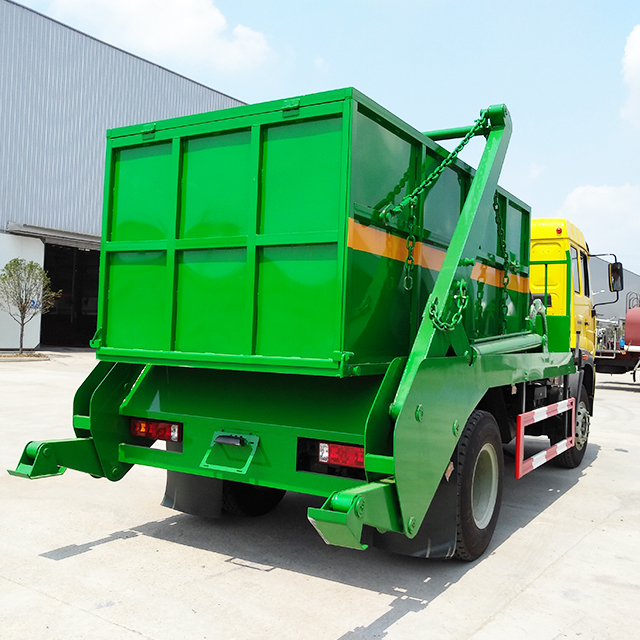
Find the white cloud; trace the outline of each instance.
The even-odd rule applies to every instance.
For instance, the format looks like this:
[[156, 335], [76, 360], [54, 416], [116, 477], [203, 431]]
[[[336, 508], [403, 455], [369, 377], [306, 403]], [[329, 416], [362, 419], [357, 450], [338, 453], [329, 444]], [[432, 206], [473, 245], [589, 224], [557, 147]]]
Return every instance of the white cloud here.
[[545, 167], [536, 163], [532, 163], [529, 168], [528, 177], [533, 180], [537, 179], [545, 170]]
[[323, 74], [327, 74], [330, 70], [330, 66], [324, 58], [320, 57], [316, 57], [314, 61], [314, 65], [317, 71]]
[[270, 48], [264, 35], [244, 25], [237, 25], [231, 30], [224, 16], [211, 0], [104, 0], [51, 0], [50, 15], [57, 19], [118, 47], [174, 69], [183, 65], [192, 66], [202, 66], [228, 72], [250, 71], [261, 65], [270, 55]]
[[584, 233], [592, 253], [615, 253], [628, 269], [640, 275], [640, 252], [638, 252], [638, 238], [640, 238], [640, 186], [626, 184], [618, 187], [608, 186], [579, 186], [571, 192], [556, 215], [568, 219], [579, 227]]
[[640, 25], [636, 25], [627, 39], [624, 54], [622, 61], [623, 71], [623, 79], [628, 88], [629, 92], [627, 99], [621, 111], [622, 116], [640, 130]]

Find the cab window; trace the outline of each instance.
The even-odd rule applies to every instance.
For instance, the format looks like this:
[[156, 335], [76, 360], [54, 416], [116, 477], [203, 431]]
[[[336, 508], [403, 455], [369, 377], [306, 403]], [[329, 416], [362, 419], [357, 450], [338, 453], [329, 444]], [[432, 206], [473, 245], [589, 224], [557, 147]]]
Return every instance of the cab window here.
[[583, 291], [585, 296], [589, 296], [591, 291], [590, 286], [589, 262], [586, 254], [581, 251], [580, 254], [582, 269]]
[[578, 258], [578, 252], [575, 247], [571, 246], [570, 250], [571, 254], [572, 272], [573, 287], [575, 293], [580, 293], [580, 268]]

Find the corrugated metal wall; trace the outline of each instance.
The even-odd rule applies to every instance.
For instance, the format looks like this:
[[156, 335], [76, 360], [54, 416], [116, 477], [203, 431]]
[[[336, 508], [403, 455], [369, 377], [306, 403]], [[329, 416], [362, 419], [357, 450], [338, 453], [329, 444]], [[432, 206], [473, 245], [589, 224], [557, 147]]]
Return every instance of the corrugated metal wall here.
[[243, 103], [94, 39], [14, 3], [0, 0], [0, 229], [6, 229], [8, 221], [99, 236], [101, 227], [102, 197], [106, 129], [110, 128], [230, 107]]
[[614, 302], [617, 294], [609, 292], [608, 285], [608, 261], [613, 261], [613, 256], [607, 256], [607, 260], [597, 257], [592, 257], [590, 261], [591, 285], [594, 303], [601, 305], [596, 308], [597, 316], [604, 319], [625, 318], [627, 308], [636, 306], [640, 293], [640, 276], [624, 268], [624, 290], [620, 293], [618, 301]]

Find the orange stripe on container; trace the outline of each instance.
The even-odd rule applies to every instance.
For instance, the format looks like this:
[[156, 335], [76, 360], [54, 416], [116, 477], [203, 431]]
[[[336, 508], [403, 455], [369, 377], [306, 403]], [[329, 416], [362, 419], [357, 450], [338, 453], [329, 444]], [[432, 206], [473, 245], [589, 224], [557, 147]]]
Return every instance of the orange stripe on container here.
[[[407, 256], [406, 240], [376, 228], [363, 225], [349, 218], [349, 229], [348, 246], [353, 249], [404, 262]], [[441, 269], [446, 253], [441, 250], [416, 242], [414, 252], [419, 259], [420, 266], [437, 271]]]
[[[502, 288], [503, 270], [499, 270], [489, 266], [476, 262], [472, 270], [471, 278], [476, 281], [485, 283], [491, 286]], [[507, 289], [526, 294], [529, 290], [529, 279], [515, 274], [510, 274]]]
[[405, 239], [397, 237], [375, 228], [366, 226], [358, 223], [349, 217], [348, 242], [348, 246], [353, 249], [404, 262], [407, 252]]
[[446, 252], [420, 243], [416, 243], [416, 247], [420, 246], [420, 265], [425, 268], [437, 271], [441, 270], [445, 258]]
[[[349, 217], [348, 240], [348, 246], [353, 249], [399, 261], [404, 262], [407, 255], [406, 240], [376, 228], [363, 225]], [[446, 252], [416, 241], [414, 252], [419, 258], [419, 266], [436, 271], [441, 271]], [[476, 262], [472, 270], [471, 279], [499, 288], [502, 287], [503, 271], [480, 263]], [[529, 290], [529, 279], [518, 275], [510, 274], [507, 289], [526, 294]]]

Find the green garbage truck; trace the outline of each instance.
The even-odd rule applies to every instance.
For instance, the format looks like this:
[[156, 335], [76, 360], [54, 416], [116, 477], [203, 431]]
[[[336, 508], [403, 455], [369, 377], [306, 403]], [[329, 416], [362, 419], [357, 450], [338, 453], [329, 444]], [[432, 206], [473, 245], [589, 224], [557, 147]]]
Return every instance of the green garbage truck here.
[[[570, 347], [570, 316], [545, 314], [544, 293], [532, 302], [530, 291], [530, 207], [497, 185], [513, 125], [505, 105], [490, 106], [468, 127], [421, 133], [356, 90], [349, 88], [108, 131], [97, 332], [92, 342], [99, 363], [74, 395], [72, 439], [28, 443], [13, 475], [35, 478], [59, 475], [69, 468], [118, 482], [135, 463], [168, 470], [164, 505], [208, 518], [225, 513], [261, 515], [276, 507], [286, 490], [323, 497], [324, 505], [308, 509], [309, 520], [326, 543], [358, 549], [374, 546], [413, 556], [476, 559], [488, 546], [499, 514], [504, 471], [502, 446], [515, 440], [516, 472], [520, 476], [556, 455], [566, 467], [579, 465], [586, 447], [590, 404], [584, 397], [579, 349]], [[485, 146], [475, 171], [458, 157], [462, 148], [476, 136]], [[551, 447], [525, 460], [522, 443], [528, 435], [548, 436]], [[564, 274], [570, 292], [571, 259], [551, 261]], [[444, 140], [458, 140], [451, 152], [438, 143]]]

